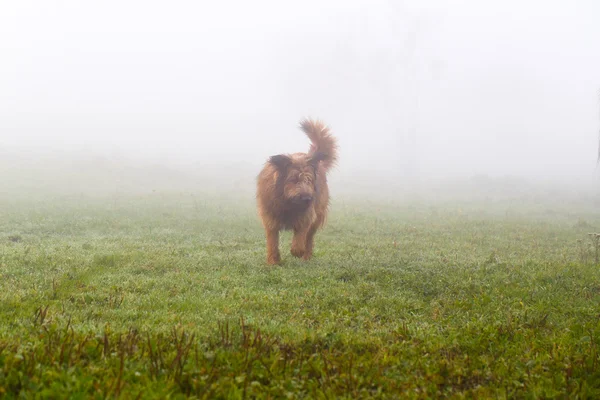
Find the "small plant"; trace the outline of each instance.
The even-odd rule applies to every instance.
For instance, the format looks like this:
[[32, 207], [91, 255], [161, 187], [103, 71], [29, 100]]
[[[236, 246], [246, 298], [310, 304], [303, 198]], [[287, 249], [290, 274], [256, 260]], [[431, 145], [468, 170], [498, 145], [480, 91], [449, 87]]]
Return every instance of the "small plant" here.
[[599, 261], [600, 253], [600, 233], [589, 233], [588, 236], [589, 236], [593, 246], [595, 253], [595, 265], [598, 265]]
[[590, 246], [588, 243], [581, 239], [577, 239], [577, 246], [579, 254], [579, 259], [582, 264], [588, 264], [589, 260], [590, 252]]

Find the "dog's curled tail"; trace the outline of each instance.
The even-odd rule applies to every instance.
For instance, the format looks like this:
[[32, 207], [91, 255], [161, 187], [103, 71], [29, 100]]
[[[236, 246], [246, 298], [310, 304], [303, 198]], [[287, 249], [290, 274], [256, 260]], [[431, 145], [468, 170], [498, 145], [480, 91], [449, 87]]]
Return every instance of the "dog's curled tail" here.
[[333, 137], [328, 126], [319, 120], [314, 120], [309, 118], [305, 118], [300, 122], [300, 126], [312, 143], [309, 151], [309, 155], [313, 155], [318, 154], [326, 171], [328, 170], [336, 164], [338, 157], [338, 147], [336, 138]]

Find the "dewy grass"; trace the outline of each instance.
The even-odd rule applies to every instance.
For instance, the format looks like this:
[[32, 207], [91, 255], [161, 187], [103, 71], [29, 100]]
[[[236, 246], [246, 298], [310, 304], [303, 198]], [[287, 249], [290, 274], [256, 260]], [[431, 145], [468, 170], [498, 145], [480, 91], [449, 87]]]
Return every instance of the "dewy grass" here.
[[588, 233], [600, 231], [600, 212], [583, 206], [500, 203], [442, 204], [334, 201], [327, 227], [320, 233], [313, 260], [307, 263], [289, 256], [289, 233], [282, 238], [283, 266], [265, 266], [264, 236], [251, 199], [232, 200], [186, 195], [157, 194], [106, 201], [78, 198], [15, 203], [2, 199], [0, 221], [0, 397], [137, 398], [259, 398], [518, 397], [600, 397], [599, 354], [600, 267], [595, 265]]

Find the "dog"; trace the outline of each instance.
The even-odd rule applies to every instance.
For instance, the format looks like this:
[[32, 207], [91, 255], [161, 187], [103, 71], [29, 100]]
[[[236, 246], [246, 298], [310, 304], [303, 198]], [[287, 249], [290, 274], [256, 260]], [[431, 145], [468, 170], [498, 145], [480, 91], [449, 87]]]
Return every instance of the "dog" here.
[[307, 260], [312, 257], [315, 233], [325, 223], [329, 205], [329, 191], [326, 173], [337, 163], [338, 151], [337, 141], [332, 135], [329, 128], [321, 121], [307, 118], [300, 122], [300, 127], [312, 142], [308, 153], [281, 154], [272, 156], [265, 164], [257, 179], [257, 201], [258, 211], [266, 234], [267, 254], [267, 264], [272, 265], [280, 264], [281, 260], [279, 249], [279, 231], [292, 229], [294, 233], [291, 248], [291, 255]]

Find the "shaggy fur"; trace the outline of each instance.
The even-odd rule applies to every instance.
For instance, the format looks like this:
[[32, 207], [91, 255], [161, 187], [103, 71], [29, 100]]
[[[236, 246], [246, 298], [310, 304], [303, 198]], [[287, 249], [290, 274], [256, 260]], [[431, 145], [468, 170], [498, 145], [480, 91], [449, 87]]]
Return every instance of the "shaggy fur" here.
[[326, 125], [317, 120], [307, 119], [300, 122], [300, 127], [312, 142], [308, 153], [283, 154], [272, 156], [259, 174], [257, 182], [257, 200], [259, 214], [266, 232], [268, 264], [279, 264], [281, 260], [279, 250], [279, 231], [284, 230], [293, 230], [294, 234], [291, 249], [292, 255], [308, 260], [312, 257], [314, 236], [316, 232], [325, 223], [329, 202], [329, 193], [326, 176], [327, 171], [337, 162], [337, 142]]

